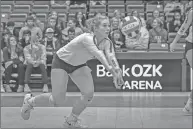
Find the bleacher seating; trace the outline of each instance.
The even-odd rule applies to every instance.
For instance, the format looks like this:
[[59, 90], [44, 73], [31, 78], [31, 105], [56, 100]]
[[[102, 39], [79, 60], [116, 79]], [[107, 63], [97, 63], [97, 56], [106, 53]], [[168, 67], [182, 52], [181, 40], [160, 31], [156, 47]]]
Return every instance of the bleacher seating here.
[[8, 13], [12, 12], [12, 6], [10, 5], [1, 5], [1, 13]]
[[149, 46], [149, 51], [169, 51], [169, 45], [167, 43], [159, 44], [155, 43], [151, 43]]
[[55, 11], [59, 13], [68, 13], [68, 7], [65, 5], [52, 5], [50, 9], [51, 11]]
[[119, 10], [120, 11], [122, 16], [125, 16], [125, 5], [108, 5], [108, 16], [111, 17], [112, 17], [115, 10]]
[[38, 14], [39, 13], [46, 13], [46, 15], [49, 11], [49, 6], [47, 5], [33, 5], [32, 7], [32, 11]]
[[30, 5], [16, 5], [16, 3], [13, 7], [13, 12], [16, 13], [27, 13], [28, 14], [29, 13], [31, 9]]
[[24, 0], [26, 1], [22, 0], [23, 1], [19, 0], [15, 0], [15, 4], [18, 5], [32, 5], [33, 4], [33, 0]]

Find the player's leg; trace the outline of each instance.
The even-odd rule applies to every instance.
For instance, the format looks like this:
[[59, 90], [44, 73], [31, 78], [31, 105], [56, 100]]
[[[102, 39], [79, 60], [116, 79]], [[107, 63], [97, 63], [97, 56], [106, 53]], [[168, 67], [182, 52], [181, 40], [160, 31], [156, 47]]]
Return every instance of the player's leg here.
[[66, 94], [67, 85], [68, 81], [68, 76], [67, 72], [62, 69], [52, 69], [51, 73], [51, 77], [52, 93], [46, 93], [38, 95], [34, 97], [30, 94], [26, 94], [25, 98], [24, 99], [24, 103], [21, 112], [21, 114], [24, 120], [28, 120], [30, 116], [30, 114], [31, 108], [32, 110], [34, 106], [37, 106], [43, 103], [50, 104], [53, 106], [59, 107], [60, 106], [64, 106], [64, 101]]
[[[184, 112], [192, 112], [192, 93], [193, 91], [191, 91], [190, 95], [189, 95], [189, 98], [183, 110]], [[192, 54], [193, 54], [193, 50], [192, 49], [190, 50], [186, 53], [186, 57], [191, 68], [191, 70], [193, 70], [192, 68]], [[193, 72], [193, 71], [192, 71]], [[193, 79], [193, 78], [192, 79]]]
[[71, 115], [66, 118], [65, 126], [69, 126], [69, 122], [71, 125], [71, 126], [84, 128], [87, 127], [80, 124], [82, 123], [78, 122], [77, 121], [79, 116], [85, 109], [91, 101], [93, 98], [94, 92], [94, 88], [93, 79], [92, 77], [90, 68], [87, 66], [83, 66], [85, 67], [82, 67], [73, 72], [70, 76], [74, 83], [77, 85], [81, 92], [81, 96], [80, 99], [77, 100], [72, 109]]

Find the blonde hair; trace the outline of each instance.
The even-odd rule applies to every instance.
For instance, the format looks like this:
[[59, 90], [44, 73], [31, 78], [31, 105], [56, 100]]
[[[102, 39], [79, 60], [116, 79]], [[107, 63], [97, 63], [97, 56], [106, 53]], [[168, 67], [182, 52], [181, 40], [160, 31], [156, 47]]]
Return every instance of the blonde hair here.
[[108, 20], [110, 19], [106, 16], [101, 15], [97, 16], [93, 17], [95, 18], [91, 18], [86, 21], [86, 25], [88, 29], [92, 32], [94, 32], [96, 28], [98, 28], [101, 23], [101, 21], [108, 19], [106, 20]]

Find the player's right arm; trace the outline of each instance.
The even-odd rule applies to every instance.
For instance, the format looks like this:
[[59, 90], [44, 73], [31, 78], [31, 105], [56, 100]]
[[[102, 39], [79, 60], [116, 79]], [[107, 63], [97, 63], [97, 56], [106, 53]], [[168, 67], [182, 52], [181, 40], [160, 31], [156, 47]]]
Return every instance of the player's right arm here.
[[177, 34], [171, 45], [173, 46], [178, 42], [182, 35], [185, 35], [185, 33], [188, 29], [192, 23], [192, 21], [193, 9], [191, 9], [188, 13], [184, 22], [177, 33]]
[[113, 71], [114, 73], [112, 66], [110, 65], [109, 64], [107, 60], [105, 55], [104, 55], [103, 51], [99, 50], [96, 45], [95, 45], [92, 37], [90, 36], [85, 36], [83, 43], [84, 47], [92, 54], [92, 56], [96, 57], [105, 67], [107, 70], [113, 74], [114, 74]]

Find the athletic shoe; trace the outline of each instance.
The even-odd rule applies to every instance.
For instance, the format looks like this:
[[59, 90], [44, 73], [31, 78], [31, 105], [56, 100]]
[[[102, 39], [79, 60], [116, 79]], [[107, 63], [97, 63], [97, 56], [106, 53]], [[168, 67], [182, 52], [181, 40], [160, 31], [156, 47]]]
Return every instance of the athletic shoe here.
[[30, 89], [28, 84], [25, 84], [24, 91], [24, 92], [29, 93], [31, 93], [31, 89]]
[[192, 103], [190, 99], [189, 99], [186, 104], [184, 108], [183, 107], [183, 112], [188, 114], [192, 114]]
[[21, 112], [21, 116], [24, 120], [28, 120], [30, 117], [30, 113], [33, 108], [33, 106], [29, 104], [28, 100], [32, 98], [33, 97], [32, 94], [26, 94], [24, 98], [23, 107], [22, 105]]
[[81, 120], [79, 119], [76, 121], [70, 121], [66, 120], [68, 119], [65, 115], [65, 120], [64, 124], [63, 124], [65, 128], [76, 128], [74, 129], [79, 128], [87, 128], [89, 127], [81, 124]]
[[3, 86], [2, 84], [1, 87], [1, 93], [4, 93], [5, 91], [4, 87]]
[[49, 88], [48, 88], [47, 84], [44, 84], [43, 91], [42, 89], [43, 93], [48, 93], [49, 92]]
[[19, 86], [17, 90], [18, 93], [24, 92], [24, 86], [20, 85]]

